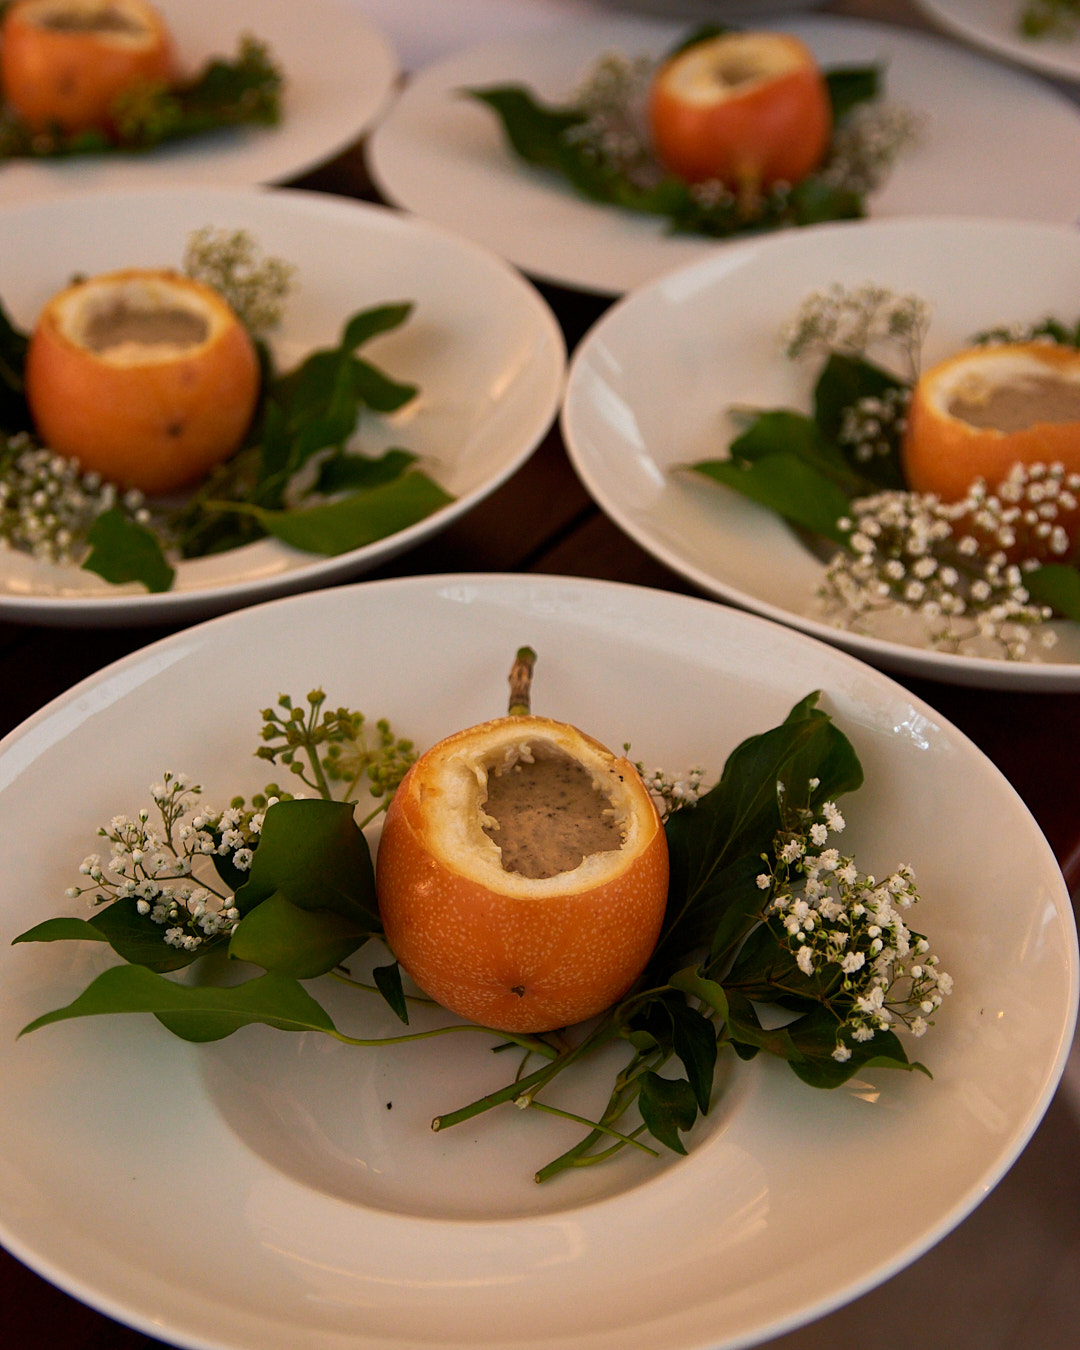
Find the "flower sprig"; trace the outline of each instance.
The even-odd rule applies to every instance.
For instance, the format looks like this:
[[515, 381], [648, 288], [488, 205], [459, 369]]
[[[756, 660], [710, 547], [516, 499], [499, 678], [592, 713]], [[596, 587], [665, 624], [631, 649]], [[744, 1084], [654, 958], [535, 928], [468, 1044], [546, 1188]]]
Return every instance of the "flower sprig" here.
[[781, 330], [780, 340], [788, 359], [839, 352], [853, 358], [863, 358], [874, 346], [887, 345], [899, 353], [912, 380], [918, 375], [922, 347], [932, 312], [927, 302], [915, 294], [899, 294], [885, 287], [867, 281], [853, 288], [838, 284], [807, 294], [797, 311]]
[[924, 1035], [944, 997], [952, 991], [952, 978], [942, 971], [926, 937], [910, 929], [902, 914], [919, 900], [912, 868], [903, 863], [884, 879], [860, 871], [852, 855], [844, 855], [827, 841], [846, 827], [836, 804], [825, 800], [818, 814], [806, 808], [786, 812], [788, 818], [772, 857], [765, 855], [766, 868], [756, 877], [758, 887], [769, 894], [762, 918], [805, 978], [818, 977], [826, 991], [825, 1002], [838, 1017], [833, 1058], [841, 1064], [851, 1059], [851, 1044], [867, 1042], [878, 1032], [904, 1028], [917, 1038]]

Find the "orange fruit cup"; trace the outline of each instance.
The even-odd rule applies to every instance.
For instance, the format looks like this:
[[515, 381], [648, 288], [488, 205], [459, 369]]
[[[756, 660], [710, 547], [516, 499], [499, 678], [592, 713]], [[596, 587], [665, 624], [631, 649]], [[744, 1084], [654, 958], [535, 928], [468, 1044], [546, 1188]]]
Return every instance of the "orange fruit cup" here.
[[146, 0], [17, 0], [5, 12], [0, 32], [0, 84], [4, 99], [33, 131], [57, 129], [70, 133], [92, 129], [109, 130], [112, 109], [118, 95], [136, 83], [174, 83], [177, 77], [172, 41], [163, 20]]
[[992, 490], [999, 485], [1015, 464], [1063, 464], [1068, 472], [1080, 471], [1080, 350], [1046, 343], [1017, 343], [970, 348], [938, 364], [920, 377], [912, 395], [902, 449], [902, 465], [906, 483], [914, 492], [933, 493], [946, 502], [962, 501], [976, 480], [982, 478]]
[[203, 284], [167, 271], [129, 269], [84, 280], [55, 295], [45, 306], [32, 333], [25, 366], [26, 396], [41, 443], [125, 488], [137, 488], [149, 494], [167, 492], [196, 481], [239, 447], [250, 423], [259, 392], [260, 368], [252, 340], [222, 296]]
[[[488, 722], [453, 735], [426, 752], [407, 773], [387, 813], [376, 864], [378, 901], [389, 945], [412, 981], [444, 1007], [482, 1025], [513, 1032], [539, 1032], [577, 1023], [605, 1010], [625, 993], [645, 967], [659, 935], [667, 898], [668, 860], [665, 832], [649, 793], [630, 764], [572, 726], [536, 716], [514, 716]], [[611, 837], [599, 850], [583, 852], [570, 838], [585, 820]], [[524, 793], [531, 805], [516, 815], [506, 792]], [[570, 800], [558, 800], [561, 780], [569, 780]]]
[[799, 39], [782, 33], [748, 32], [726, 34], [694, 45], [663, 63], [654, 77], [648, 104], [648, 116], [655, 152], [667, 171], [692, 183], [717, 178], [731, 188], [756, 191], [782, 180], [794, 185], [818, 167], [828, 147], [832, 126], [831, 103], [823, 76], [812, 53]]

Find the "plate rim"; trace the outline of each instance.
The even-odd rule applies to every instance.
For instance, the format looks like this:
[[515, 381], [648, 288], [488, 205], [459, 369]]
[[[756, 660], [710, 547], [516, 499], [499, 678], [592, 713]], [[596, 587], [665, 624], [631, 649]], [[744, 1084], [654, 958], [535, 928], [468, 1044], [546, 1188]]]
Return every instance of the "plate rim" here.
[[[1055, 909], [1071, 939], [1068, 963], [1068, 1002], [1053, 1062], [1045, 1066], [1042, 1089], [1007, 1148], [999, 1154], [993, 1167], [972, 1183], [963, 1196], [917, 1239], [843, 1288], [761, 1328], [716, 1342], [726, 1350], [736, 1350], [807, 1324], [852, 1301], [913, 1262], [965, 1219], [1015, 1162], [1040, 1124], [1062, 1074], [1077, 1016], [1080, 970], [1075, 921], [1063, 877], [1045, 836], [1015, 788], [979, 746], [924, 699], [912, 693], [887, 673], [869, 667], [852, 654], [753, 613], [717, 607], [707, 599], [615, 581], [541, 574], [471, 572], [409, 576], [357, 582], [345, 587], [281, 597], [252, 607], [215, 616], [181, 632], [167, 635], [100, 668], [46, 704], [0, 740], [0, 763], [24, 739], [69, 704], [127, 670], [150, 663], [165, 649], [189, 645], [205, 630], [257, 621], [257, 611], [293, 606], [346, 604], [357, 591], [418, 592], [430, 593], [450, 587], [495, 588], [511, 586], [521, 591], [566, 591], [642, 599], [643, 604], [711, 615], [716, 623], [770, 632], [777, 641], [818, 650], [825, 660], [870, 676], [882, 691], [932, 716], [936, 726], [971, 750], [982, 769], [1026, 815], [1040, 848], [1058, 871]], [[124, 1302], [68, 1275], [56, 1261], [13, 1236], [7, 1218], [0, 1214], [0, 1236], [5, 1247], [28, 1266], [93, 1308], [149, 1335], [166, 1334], [194, 1350], [256, 1350], [248, 1340], [218, 1339], [165, 1326], [148, 1312], [133, 1314]], [[379, 1336], [345, 1337], [327, 1330], [327, 1341], [357, 1349], [383, 1343]], [[520, 1220], [464, 1221], [496, 1228], [508, 1222], [546, 1222], [542, 1216], [522, 1216]], [[414, 1342], [396, 1338], [392, 1343], [403, 1349]], [[603, 1206], [621, 1197], [617, 1195], [593, 1203]], [[0, 797], [9, 789], [0, 785]]]
[[[823, 621], [789, 611], [769, 601], [759, 600], [737, 586], [720, 582], [651, 533], [629, 511], [610, 501], [608, 492], [597, 485], [587, 454], [575, 437], [570, 404], [592, 352], [606, 339], [608, 323], [617, 323], [625, 311], [645, 302], [674, 282], [716, 266], [716, 259], [707, 257], [672, 270], [619, 298], [592, 326], [571, 355], [559, 427], [571, 463], [592, 498], [609, 518], [644, 550], [706, 594], [845, 650], [866, 662], [912, 676], [967, 686], [1051, 692], [1080, 692], [1080, 663], [1016, 662], [1004, 659], [963, 656], [915, 647], [831, 627]], [[1047, 222], [990, 220], [980, 217], [909, 216], [885, 219], [833, 222], [814, 227], [814, 236], [898, 232], [918, 233], [939, 228], [983, 230], [1022, 231], [1070, 241], [1080, 258], [1080, 236], [1075, 227]], [[779, 234], [740, 242], [724, 251], [734, 270], [758, 253], [783, 252], [789, 237]]]

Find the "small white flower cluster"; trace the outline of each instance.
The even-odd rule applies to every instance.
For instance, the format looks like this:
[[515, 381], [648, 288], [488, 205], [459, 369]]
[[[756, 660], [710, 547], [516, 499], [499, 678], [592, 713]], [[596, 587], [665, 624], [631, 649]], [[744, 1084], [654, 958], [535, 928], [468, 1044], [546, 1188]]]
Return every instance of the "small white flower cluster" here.
[[674, 811], [686, 806], [696, 805], [703, 791], [702, 785], [705, 772], [703, 766], [693, 766], [683, 776], [670, 777], [664, 769], [658, 767], [648, 772], [641, 763], [636, 763], [635, 767], [646, 788], [656, 800], [661, 810], [661, 816], [665, 819]]
[[781, 331], [781, 341], [787, 356], [793, 360], [809, 353], [840, 352], [853, 357], [862, 357], [877, 343], [890, 343], [900, 348], [912, 376], [917, 371], [921, 349], [930, 318], [930, 308], [926, 301], [913, 294], [900, 295], [885, 287], [867, 282], [851, 289], [836, 283], [827, 289], [808, 294], [793, 317]]
[[579, 143], [593, 154], [595, 159], [643, 189], [650, 189], [663, 177], [662, 170], [651, 151], [645, 111], [648, 91], [655, 68], [653, 61], [643, 57], [632, 59], [613, 53], [601, 57], [584, 75], [572, 100], [572, 106], [585, 115], [585, 120], [565, 133], [567, 141]]
[[885, 391], [881, 397], [863, 397], [845, 409], [842, 417], [839, 438], [840, 443], [851, 446], [855, 462], [865, 464], [876, 458], [884, 458], [894, 453], [895, 446], [906, 428], [906, 416], [911, 396], [910, 387], [894, 386]]
[[134, 490], [121, 495], [113, 484], [104, 482], [97, 473], [82, 473], [77, 462], [36, 445], [27, 433], [19, 433], [0, 445], [0, 548], [9, 547], [45, 561], [68, 563], [80, 561], [86, 550], [86, 532], [99, 515], [119, 504], [136, 520], [143, 524], [150, 519], [141, 494]]
[[926, 117], [905, 107], [879, 103], [859, 105], [834, 131], [829, 159], [822, 169], [822, 179], [832, 186], [864, 196], [877, 190], [885, 181], [898, 158], [924, 140], [926, 132]]
[[827, 997], [840, 1022], [833, 1058], [842, 1063], [851, 1058], [850, 1041], [866, 1042], [880, 1030], [906, 1029], [916, 1036], [924, 1035], [944, 997], [952, 991], [952, 978], [941, 971], [925, 937], [909, 929], [901, 914], [919, 899], [912, 870], [904, 864], [880, 882], [872, 875], [861, 873], [853, 859], [826, 845], [830, 834], [840, 834], [846, 823], [834, 803], [825, 802], [817, 819], [803, 811], [799, 828], [785, 830], [777, 846], [775, 864], [756, 878], [759, 888], [771, 894], [763, 916], [791, 952], [804, 977], [818, 975], [835, 986]]
[[852, 517], [837, 522], [849, 535], [850, 552], [839, 552], [828, 565], [819, 593], [830, 621], [839, 627], [859, 631], [871, 613], [890, 607], [905, 609], [926, 621], [929, 640], [934, 647], [957, 652], [973, 641], [991, 642], [1009, 660], [1027, 657], [1033, 636], [1045, 650], [1057, 641], [1053, 630], [1041, 628], [1053, 611], [1032, 601], [1023, 579], [1047, 558], [1062, 557], [1071, 549], [1071, 533], [1061, 521], [1076, 512], [1080, 498], [1080, 475], [1066, 472], [1062, 465], [1017, 465], [993, 493], [979, 479], [961, 502], [945, 504], [933, 496], [898, 491], [881, 493], [852, 502]]
[[208, 226], [194, 232], [188, 237], [183, 266], [186, 275], [209, 286], [221, 294], [245, 327], [255, 336], [262, 336], [280, 324], [286, 299], [296, 270], [294, 266], [278, 258], [261, 258], [255, 240], [244, 230], [215, 229]]
[[182, 774], [168, 773], [150, 789], [162, 825], [150, 824], [151, 811], [143, 807], [134, 818], [119, 814], [98, 832], [110, 844], [110, 856], [105, 862], [96, 852], [85, 859], [78, 870], [90, 879], [91, 886], [68, 888], [68, 897], [88, 896], [93, 907], [123, 899], [135, 899], [137, 912], [165, 928], [164, 943], [190, 952], [207, 939], [232, 932], [241, 918], [229, 894], [218, 891], [209, 879], [202, 885], [192, 878], [200, 859], [213, 856], [226, 857], [241, 872], [250, 868], [265, 812], [247, 812], [237, 805], [220, 812], [197, 804], [202, 789]]

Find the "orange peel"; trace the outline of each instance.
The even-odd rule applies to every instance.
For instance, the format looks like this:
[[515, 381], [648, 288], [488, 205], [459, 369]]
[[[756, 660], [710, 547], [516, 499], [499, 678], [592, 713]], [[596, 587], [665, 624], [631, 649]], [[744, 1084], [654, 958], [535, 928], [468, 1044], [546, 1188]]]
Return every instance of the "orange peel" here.
[[1080, 471], [1080, 350], [1048, 343], [1012, 343], [968, 349], [934, 366], [920, 377], [913, 391], [901, 453], [905, 481], [912, 491], [936, 495], [945, 502], [962, 501], [978, 478], [994, 489], [1005, 479], [1014, 464], [1063, 464], [1068, 472]]
[[717, 178], [735, 190], [754, 191], [781, 181], [796, 184], [821, 163], [828, 147], [832, 128], [831, 104], [824, 78], [810, 49], [793, 35], [767, 32], [727, 33], [691, 46], [663, 63], [653, 79], [648, 102], [648, 118], [656, 154], [667, 171], [692, 183]]
[[226, 301], [207, 285], [165, 270], [127, 269], [81, 281], [55, 295], [43, 308], [31, 337], [25, 365], [26, 396], [39, 437], [45, 445], [123, 487], [159, 494], [190, 484], [238, 449], [251, 420], [260, 386], [259, 364], [252, 340]]
[[[456, 733], [430, 749], [411, 767], [389, 807], [377, 856], [377, 894], [388, 943], [407, 974], [430, 998], [465, 1018], [506, 1032], [535, 1033], [577, 1023], [605, 1010], [625, 994], [643, 970], [657, 941], [666, 905], [668, 873], [667, 839], [653, 800], [631, 764], [573, 726], [525, 714], [505, 717]], [[570, 804], [556, 802], [557, 790], [535, 785], [561, 777], [573, 782]], [[608, 831], [599, 849], [570, 840], [580, 829]], [[531, 813], [514, 807], [514, 793], [534, 799]]]
[[5, 100], [32, 130], [59, 130], [70, 133], [92, 129], [109, 130], [112, 111], [117, 96], [137, 83], [168, 84], [175, 82], [178, 73], [170, 34], [160, 14], [145, 0], [17, 0], [5, 12], [0, 33], [0, 82]]

